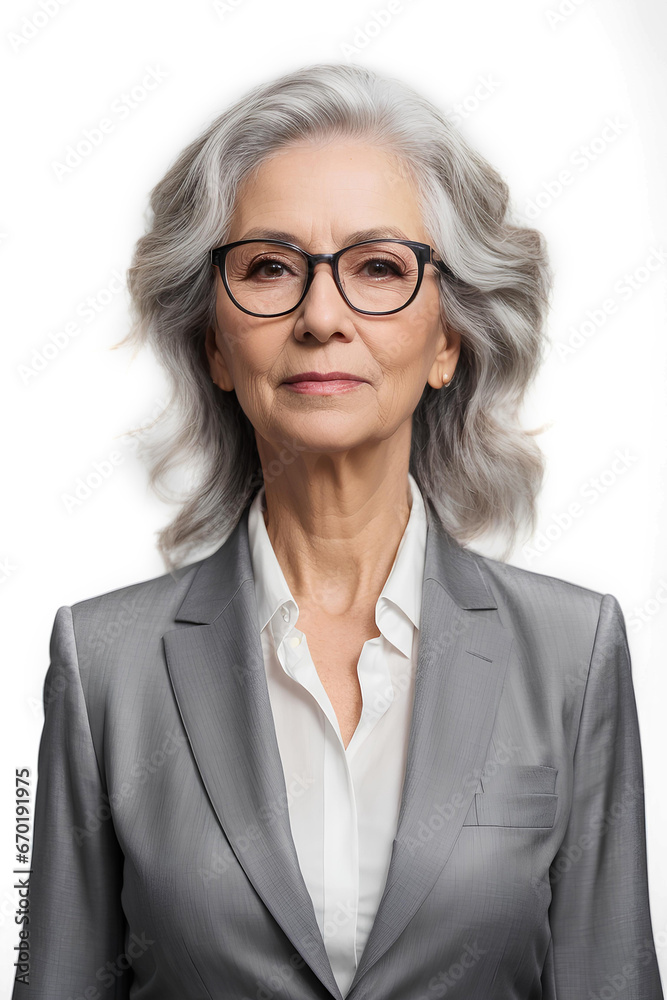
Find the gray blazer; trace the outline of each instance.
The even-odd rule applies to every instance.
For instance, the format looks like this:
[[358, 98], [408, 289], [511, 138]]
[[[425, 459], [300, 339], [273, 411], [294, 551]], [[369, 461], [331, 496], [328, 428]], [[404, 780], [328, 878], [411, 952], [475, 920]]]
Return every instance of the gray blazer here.
[[[234, 531], [215, 553], [176, 572], [58, 609], [44, 694], [46, 719], [40, 746], [30, 892], [29, 984], [15, 983], [13, 1000], [272, 1000], [340, 1000], [291, 835], [286, 791], [264, 671], [247, 537], [247, 508]], [[627, 1000], [663, 1000], [649, 913], [640, 739], [623, 614], [615, 597], [496, 561], [462, 547], [441, 530], [427, 507], [428, 531], [415, 699], [400, 815], [384, 895], [348, 996], [361, 1000], [586, 1000], [613, 995]]]

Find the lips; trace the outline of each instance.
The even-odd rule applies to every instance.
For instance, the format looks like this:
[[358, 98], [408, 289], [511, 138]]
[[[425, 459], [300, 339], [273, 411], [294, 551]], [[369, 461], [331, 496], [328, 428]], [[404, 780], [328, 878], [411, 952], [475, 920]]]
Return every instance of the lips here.
[[290, 384], [298, 382], [305, 382], [346, 381], [358, 381], [362, 382], [366, 380], [359, 376], [349, 373], [336, 371], [325, 373], [311, 371], [302, 373], [287, 378], [283, 381]]

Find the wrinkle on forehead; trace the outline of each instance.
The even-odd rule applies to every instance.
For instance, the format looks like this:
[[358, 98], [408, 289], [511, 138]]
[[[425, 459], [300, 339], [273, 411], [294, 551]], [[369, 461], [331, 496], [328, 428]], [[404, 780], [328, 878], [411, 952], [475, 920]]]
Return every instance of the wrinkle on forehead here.
[[[305, 242], [316, 238], [346, 246], [346, 235], [369, 229], [384, 230], [384, 235], [391, 236], [390, 230], [402, 233], [395, 238], [426, 239], [419, 195], [414, 176], [405, 161], [393, 151], [382, 146], [359, 142], [338, 142], [300, 143], [281, 148], [257, 166], [239, 187], [235, 209], [230, 223], [228, 239], [254, 238], [258, 233], [269, 239], [268, 231], [288, 233], [300, 239], [290, 239], [317, 253], [319, 248], [305, 246]], [[334, 248], [328, 245], [322, 252]]]

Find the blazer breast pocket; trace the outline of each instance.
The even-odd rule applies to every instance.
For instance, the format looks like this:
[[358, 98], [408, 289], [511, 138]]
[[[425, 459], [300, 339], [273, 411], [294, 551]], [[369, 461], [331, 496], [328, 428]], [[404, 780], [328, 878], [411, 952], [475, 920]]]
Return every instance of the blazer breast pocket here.
[[555, 791], [557, 769], [547, 765], [501, 765], [495, 774], [482, 777], [464, 821], [463, 826], [488, 826], [524, 828], [553, 828], [559, 798]]

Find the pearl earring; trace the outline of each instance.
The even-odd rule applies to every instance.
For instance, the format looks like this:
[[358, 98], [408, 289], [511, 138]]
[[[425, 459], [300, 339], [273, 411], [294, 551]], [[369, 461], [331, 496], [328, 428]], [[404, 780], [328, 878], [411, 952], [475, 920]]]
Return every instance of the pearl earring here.
[[448, 377], [447, 373], [444, 373], [443, 376], [443, 386], [447, 384], [449, 380]]

